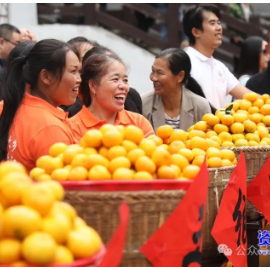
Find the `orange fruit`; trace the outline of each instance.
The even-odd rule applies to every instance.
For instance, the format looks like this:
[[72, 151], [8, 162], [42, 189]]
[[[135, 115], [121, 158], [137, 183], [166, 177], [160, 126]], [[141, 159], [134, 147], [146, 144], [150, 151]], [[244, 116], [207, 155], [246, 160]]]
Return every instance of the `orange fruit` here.
[[222, 149], [220, 150], [221, 156], [221, 158], [224, 159], [230, 160], [232, 162], [235, 158], [235, 154], [232, 150], [226, 149]]
[[115, 126], [117, 130], [121, 133], [122, 137], [124, 138], [125, 127], [121, 125], [116, 125], [118, 126]]
[[9, 206], [21, 204], [22, 200], [22, 196], [25, 191], [31, 186], [32, 186], [32, 182], [30, 178], [26, 175], [23, 173], [18, 172], [14, 172], [7, 175], [2, 178], [1, 183], [0, 195], [6, 202]]
[[158, 127], [156, 132], [157, 136], [163, 139], [164, 140], [169, 139], [174, 130], [173, 131], [173, 127], [169, 125], [163, 125]]
[[245, 93], [243, 97], [245, 99], [251, 102], [253, 102], [257, 100], [258, 98], [258, 94], [253, 92], [249, 93]]
[[54, 194], [51, 189], [47, 186], [43, 184], [39, 183], [32, 185], [25, 191], [24, 192], [22, 197], [22, 201], [24, 205], [30, 207], [38, 212], [42, 215], [46, 215], [50, 210], [52, 207], [55, 200]]
[[232, 105], [233, 105], [233, 108], [231, 108], [235, 111], [237, 111], [239, 108], [239, 103], [237, 102], [233, 102], [228, 104], [225, 106], [226, 109]]
[[152, 157], [152, 159], [158, 168], [159, 167], [163, 165], [170, 165], [172, 164], [172, 160], [171, 155], [167, 150], [160, 147], [159, 147], [153, 152]]
[[215, 131], [211, 130], [207, 132], [206, 135], [207, 138], [211, 138], [213, 136], [217, 136], [218, 135]]
[[220, 144], [214, 140], [206, 138], [208, 139], [206, 139], [208, 147], [214, 147], [218, 149], [220, 149]]
[[264, 95], [260, 95], [262, 96], [260, 97], [264, 102], [270, 98], [269, 94], [262, 94]]
[[[69, 145], [65, 151], [64, 150], [63, 156], [63, 160], [65, 164], [71, 164], [72, 160], [77, 154], [82, 153], [83, 153], [83, 148], [81, 146], [74, 144], [73, 145]], [[39, 166], [38, 165], [37, 163], [37, 166], [38, 167], [41, 167]]]
[[144, 171], [138, 171], [140, 172], [136, 172], [134, 175], [133, 179], [136, 180], [153, 180], [153, 176], [148, 172]]
[[222, 158], [221, 157], [221, 153], [219, 149], [213, 147], [209, 147], [206, 151], [206, 154], [208, 159], [214, 157]]
[[193, 130], [189, 132], [189, 137], [190, 141], [193, 137], [197, 137], [206, 138], [206, 136], [205, 132], [204, 132], [200, 130]]
[[227, 159], [222, 159], [221, 162], [221, 167], [232, 166], [233, 165], [231, 161]]
[[145, 152], [140, 148], [136, 148], [138, 149], [131, 150], [127, 155], [127, 157], [130, 161], [132, 165], [134, 165], [137, 159], [142, 156], [145, 156]]
[[4, 237], [9, 237], [13, 238], [22, 239], [28, 235], [32, 233], [41, 229], [42, 225], [42, 219], [40, 214], [35, 210], [29, 207], [22, 205], [18, 206], [14, 206], [10, 207], [4, 211], [3, 216], [3, 233]]
[[56, 216], [60, 214], [64, 214], [70, 220], [71, 224], [73, 224], [75, 219], [77, 216], [77, 214], [75, 208], [69, 204], [65, 202], [61, 201], [56, 201], [53, 205], [53, 206], [49, 214], [49, 215]]
[[143, 131], [139, 128], [133, 125], [128, 125], [130, 126], [125, 127], [124, 135], [124, 139], [127, 140], [129, 140], [137, 144], [138, 145], [144, 137], [144, 135]]
[[5, 176], [10, 173], [19, 172], [25, 174], [27, 174], [27, 172], [23, 165], [17, 162], [9, 161], [3, 161], [5, 162], [1, 162], [0, 167], [0, 181]]
[[108, 169], [112, 174], [116, 169], [121, 168], [125, 168], [130, 169], [131, 165], [131, 164], [130, 160], [126, 157], [118, 157], [113, 159], [109, 162]]
[[176, 179], [177, 177], [178, 176], [176, 171], [171, 167], [166, 165], [167, 166], [162, 166], [158, 168], [157, 175], [158, 179]]
[[230, 133], [226, 132], [222, 132], [219, 134], [219, 138], [220, 138], [222, 142], [227, 141], [232, 141], [232, 135]]
[[185, 142], [185, 145], [187, 149], [191, 149], [191, 145], [190, 142], [192, 141], [188, 140]]
[[170, 137], [169, 138], [170, 143], [171, 143], [175, 141], [180, 141], [184, 142], [186, 141], [188, 137], [188, 133], [185, 131], [181, 129], [175, 129], [172, 133]]
[[134, 143], [134, 142], [127, 140], [123, 140], [122, 145], [125, 149], [127, 153], [130, 152], [130, 151], [138, 148], [137, 144]]
[[245, 110], [248, 111], [248, 110], [252, 105], [253, 104], [249, 101], [244, 99], [240, 101], [240, 108], [241, 110]]
[[191, 132], [189, 131], [194, 130], [194, 125], [190, 126], [187, 130], [187, 132]]
[[194, 128], [194, 130], [200, 130], [204, 132], [207, 130], [207, 123], [204, 121], [197, 121], [199, 122], [195, 123]]
[[171, 156], [172, 162], [172, 164], [178, 166], [181, 170], [182, 172], [184, 168], [189, 165], [189, 162], [186, 157], [180, 154], [174, 154]]
[[89, 258], [99, 251], [102, 243], [102, 241], [100, 237], [97, 232], [93, 229], [89, 227], [83, 227], [76, 230], [70, 232], [68, 238], [66, 246], [70, 250], [73, 255], [75, 259]]
[[222, 124], [216, 124], [214, 127], [214, 131], [218, 134], [222, 132], [228, 132], [229, 130], [229, 129], [226, 125]]
[[39, 177], [43, 174], [45, 174], [45, 170], [37, 167], [35, 168], [33, 168], [30, 172], [29, 174], [32, 179], [34, 180], [38, 180]]
[[36, 164], [36, 166], [40, 168], [45, 170], [46, 173], [51, 174], [54, 169], [56, 169], [53, 163], [53, 157], [52, 157], [48, 155], [44, 155], [37, 159]]
[[125, 148], [123, 146], [118, 145], [111, 147], [108, 151], [108, 159], [111, 160], [114, 158], [122, 156], [126, 156], [127, 152]]
[[234, 142], [239, 139], [245, 139], [245, 138], [244, 134], [240, 133], [242, 134], [232, 134], [232, 141]]
[[192, 149], [197, 148], [204, 150], [205, 150], [209, 147], [208, 146], [206, 139], [204, 139], [200, 137], [193, 137], [191, 140], [191, 147]]
[[149, 158], [150, 156], [151, 158], [152, 154], [156, 148], [157, 147], [154, 141], [146, 139], [142, 139], [140, 143], [139, 144], [139, 148], [141, 148]]
[[265, 125], [266, 127], [270, 127], [270, 115], [267, 115], [263, 117], [262, 121]]
[[73, 262], [74, 260], [73, 254], [71, 252], [67, 247], [62, 245], [58, 245], [56, 249], [55, 255], [53, 260], [52, 263], [53, 264], [69, 264]]
[[177, 152], [180, 154], [185, 157], [186, 157], [186, 159], [190, 162], [194, 159], [194, 155], [192, 151], [189, 149], [181, 149]]
[[242, 123], [249, 118], [248, 117], [246, 114], [237, 112], [238, 113], [236, 113], [233, 115], [234, 119], [235, 122]]
[[248, 141], [244, 139], [239, 139], [235, 141], [235, 146], [248, 146]]
[[263, 103], [265, 103], [263, 99], [259, 98], [259, 99], [253, 102], [252, 105], [253, 106], [260, 108], [265, 104]]
[[135, 163], [135, 167], [137, 172], [142, 171], [150, 173], [152, 176], [155, 173], [156, 169], [156, 165], [154, 161], [150, 158], [146, 156], [142, 156], [138, 158]]
[[15, 239], [3, 239], [1, 240], [0, 241], [0, 264], [10, 264], [15, 262], [19, 260], [20, 259], [21, 251], [21, 242]]
[[[108, 167], [109, 161], [108, 159], [103, 156], [99, 154], [93, 154], [88, 156], [89, 163], [89, 167], [91, 168], [96, 165], [101, 165], [105, 167]], [[109, 155], [109, 152], [108, 153]]]
[[186, 149], [186, 148], [185, 144], [181, 141], [173, 141], [169, 146], [168, 150], [171, 154], [175, 154], [176, 153], [181, 149]]
[[261, 110], [257, 107], [253, 106], [248, 109], [248, 113], [251, 114], [257, 113]]
[[233, 124], [234, 122], [234, 117], [232, 115], [228, 114], [225, 114], [221, 116], [221, 123], [227, 126], [229, 126]]
[[193, 155], [194, 153], [194, 157], [201, 155], [204, 155], [205, 157], [206, 153], [204, 150], [198, 148], [194, 148], [193, 150], [192, 148]]
[[215, 116], [216, 116], [220, 119], [222, 115], [226, 114], [225, 113], [225, 109], [220, 109], [215, 112]]
[[69, 219], [66, 215], [62, 213], [58, 213], [57, 215], [52, 215], [44, 217], [42, 225], [42, 231], [50, 235], [58, 244], [62, 244], [66, 242], [68, 235], [72, 228], [71, 223]]
[[224, 141], [221, 146], [224, 147], [233, 147], [234, 145], [234, 143], [230, 141]]
[[108, 148], [113, 147], [111, 146], [121, 145], [121, 144], [123, 140], [122, 134], [116, 129], [117, 130], [113, 130], [105, 132], [103, 135], [102, 141], [104, 146]]
[[258, 142], [251, 140], [252, 141], [248, 141], [248, 145], [251, 146], [257, 146], [260, 144]]
[[101, 165], [94, 165], [90, 170], [88, 174], [88, 179], [91, 180], [107, 180], [111, 179], [111, 174], [106, 167], [105, 167]]
[[105, 124], [101, 126], [99, 130], [103, 135], [108, 131], [118, 131], [116, 127], [114, 125], [110, 124]]
[[59, 142], [54, 144], [50, 147], [49, 151], [49, 155], [53, 157], [55, 157], [62, 153], [64, 153], [64, 152], [67, 148], [68, 147], [65, 143]]
[[257, 129], [257, 125], [253, 122], [251, 120], [247, 120], [243, 122], [244, 128], [245, 128], [245, 132], [250, 133], [256, 132], [254, 131]]
[[86, 222], [81, 218], [77, 216], [74, 221], [74, 222], [73, 226], [75, 230], [76, 229], [87, 226]]
[[25, 238], [22, 244], [22, 252], [23, 256], [29, 263], [38, 265], [42, 266], [49, 264], [53, 262], [57, 246], [57, 245], [54, 239], [48, 234], [44, 232], [35, 232]]
[[51, 175], [47, 174], [44, 174], [40, 175], [40, 176], [37, 180], [37, 181], [42, 182], [51, 181], [52, 180]]
[[121, 180], [131, 180], [133, 179], [134, 173], [131, 169], [123, 168], [119, 168], [117, 169], [113, 172], [112, 179]]
[[200, 170], [200, 167], [199, 167], [195, 165], [189, 165], [185, 167], [182, 174], [183, 176], [184, 177], [188, 179], [194, 179], [196, 177]]
[[200, 155], [198, 156], [196, 156], [192, 162], [192, 165], [197, 165], [195, 166], [201, 167], [204, 161], [205, 157], [206, 156]]
[[267, 145], [269, 144], [265, 141], [262, 141], [258, 144], [261, 145]]
[[270, 104], [264, 104], [260, 109], [261, 114], [266, 115], [270, 115]]
[[263, 140], [262, 141], [268, 142], [267, 143], [269, 146], [270, 144], [270, 138], [265, 137], [261, 139]]
[[207, 165], [210, 169], [211, 168], [221, 167], [222, 163], [221, 158], [219, 157], [210, 157], [212, 158], [208, 158], [207, 161]]
[[257, 124], [261, 122], [264, 116], [261, 114], [259, 113], [255, 113], [249, 116], [249, 120], [251, 120], [253, 122]]
[[146, 138], [155, 142], [156, 146], [162, 145], [163, 144], [163, 140], [159, 137], [155, 135], [151, 135], [148, 137]]
[[237, 123], [237, 122], [233, 124], [232, 124], [230, 128], [231, 132], [235, 134], [238, 133], [243, 133], [245, 129], [244, 125], [241, 123]]
[[258, 134], [259, 132], [260, 139], [262, 139], [266, 137], [267, 139], [269, 136], [269, 132], [267, 128], [262, 127], [261, 126], [259, 130], [258, 128]]
[[220, 121], [219, 117], [218, 117], [215, 115], [208, 113], [209, 114], [205, 114], [202, 118], [202, 120], [206, 122], [208, 124], [206, 125], [213, 126], [219, 123]]
[[220, 145], [222, 144], [222, 142], [219, 136], [213, 136], [209, 138], [210, 140], [214, 141]]
[[69, 177], [70, 173], [70, 170], [69, 170], [65, 168], [59, 168], [61, 169], [57, 169], [53, 171], [51, 175], [51, 179], [55, 180], [56, 181], [67, 181]]
[[57, 182], [53, 181], [48, 181], [50, 182], [44, 182], [39, 184], [42, 185], [43, 185], [49, 188], [52, 192], [54, 196], [55, 200], [62, 201], [64, 197], [64, 193], [65, 193], [62, 185]]
[[68, 180], [75, 181], [86, 180], [88, 176], [88, 170], [85, 168], [81, 166], [77, 166], [79, 167], [72, 168], [70, 171], [68, 178]]
[[107, 160], [108, 158], [108, 148], [107, 148], [103, 146], [103, 147], [100, 148], [98, 152], [98, 154], [99, 154], [106, 158]]
[[97, 154], [98, 153], [96, 149], [92, 147], [87, 147], [83, 149], [83, 154], [88, 155], [93, 154]]
[[244, 114], [247, 116], [249, 115], [248, 111], [246, 110], [238, 110], [237, 113]]
[[89, 155], [87, 155], [82, 153], [80, 154], [75, 155], [73, 159], [72, 160], [71, 165], [73, 168], [76, 167], [81, 166], [87, 168], [85, 169], [90, 169], [90, 160]]
[[258, 144], [260, 142], [260, 138], [258, 134], [252, 133], [247, 133], [245, 137], [246, 140], [249, 141], [256, 141]]

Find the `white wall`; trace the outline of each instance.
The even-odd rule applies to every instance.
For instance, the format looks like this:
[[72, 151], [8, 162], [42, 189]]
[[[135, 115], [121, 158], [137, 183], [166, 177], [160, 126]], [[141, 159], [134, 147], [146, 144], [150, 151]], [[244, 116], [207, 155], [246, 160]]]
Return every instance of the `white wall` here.
[[106, 30], [102, 28], [94, 26], [61, 25], [59, 24], [52, 24], [48, 25], [43, 25], [29, 26], [29, 28], [35, 35], [38, 40], [49, 38], [53, 38], [61, 40], [66, 41], [77, 36], [83, 36], [91, 40], [96, 40], [100, 44], [107, 47], [117, 53], [129, 67], [129, 85], [137, 90], [138, 92], [143, 93], [149, 91], [153, 89], [152, 84], [149, 77], [154, 59], [154, 55], [145, 50]]

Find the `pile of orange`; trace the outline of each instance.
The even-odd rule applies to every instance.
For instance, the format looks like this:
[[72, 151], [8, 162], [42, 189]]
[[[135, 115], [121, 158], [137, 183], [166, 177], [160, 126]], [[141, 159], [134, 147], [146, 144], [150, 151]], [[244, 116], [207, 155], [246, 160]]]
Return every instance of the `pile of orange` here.
[[64, 191], [61, 185], [54, 181], [38, 183], [34, 184], [27, 174], [25, 169], [21, 164], [8, 161], [0, 164], [0, 265], [21, 266], [34, 265], [41, 266], [45, 266], [49, 264], [65, 264], [73, 262], [75, 259], [88, 258], [99, 251], [102, 244], [102, 240], [96, 231], [85, 223], [82, 219], [77, 216], [76, 211], [72, 206], [62, 201], [64, 195]]
[[[101, 180], [107, 180], [111, 179], [126, 180], [132, 179], [139, 180], [166, 179], [177, 179], [181, 180], [194, 179], [198, 172], [206, 154], [206, 149], [200, 137], [190, 140], [192, 147], [187, 147], [188, 133], [182, 130], [173, 130], [171, 126], [166, 125], [159, 128], [157, 135], [152, 135], [145, 139], [142, 130], [135, 126], [122, 127], [105, 124], [98, 130], [91, 130], [86, 133], [81, 140], [79, 145], [72, 145], [68, 146], [62, 143], [57, 143], [50, 148], [49, 155], [41, 157], [36, 162], [37, 167], [30, 172], [30, 176], [35, 180], [40, 181], [51, 179], [58, 181]], [[213, 159], [209, 160], [209, 167], [217, 166], [217, 167], [235, 164], [235, 158], [227, 159], [227, 155], [215, 154], [216, 151], [209, 149]], [[212, 141], [212, 147], [220, 148], [217, 142]], [[165, 144], [170, 140], [171, 144]]]
[[210, 134], [212, 138], [219, 142], [222, 147], [238, 146], [263, 146], [270, 145], [270, 139], [268, 127], [270, 127], [270, 98], [268, 94], [264, 94], [259, 98], [256, 93], [246, 93], [243, 100], [237, 100], [227, 105], [226, 108], [222, 109], [216, 111], [215, 115], [209, 113], [203, 116], [201, 121], [190, 127], [188, 131], [197, 130]]

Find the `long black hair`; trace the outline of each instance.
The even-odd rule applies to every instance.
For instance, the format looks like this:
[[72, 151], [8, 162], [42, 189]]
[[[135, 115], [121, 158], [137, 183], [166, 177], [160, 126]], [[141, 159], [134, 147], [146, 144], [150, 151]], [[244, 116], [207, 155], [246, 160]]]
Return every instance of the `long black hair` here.
[[259, 72], [260, 67], [260, 59], [262, 47], [263, 40], [261, 37], [255, 36], [251, 36], [246, 39], [243, 43], [241, 47], [241, 49], [238, 67], [237, 74], [238, 78], [245, 74], [250, 75], [254, 75]]
[[[169, 66], [170, 69], [173, 75], [177, 75], [182, 71], [186, 72], [184, 78], [182, 82], [190, 91], [202, 97], [206, 98], [203, 92], [201, 87], [198, 83], [194, 78], [190, 76], [191, 66], [191, 62], [189, 57], [187, 53], [184, 51], [180, 49], [176, 48], [171, 48], [163, 51], [159, 53], [156, 57], [156, 59], [159, 58], [163, 58], [167, 59]], [[209, 104], [213, 113], [217, 110], [209, 103]]]
[[25, 91], [25, 83], [29, 84], [32, 90], [37, 90], [37, 87], [39, 75], [42, 69], [45, 69], [52, 73], [60, 81], [66, 65], [66, 54], [71, 49], [68, 44], [54, 39], [47, 39], [36, 43], [27, 55], [23, 55], [12, 60], [11, 64], [4, 82], [3, 91], [4, 108], [0, 120], [0, 162], [6, 157], [7, 152], [8, 136], [9, 131], [16, 113], [23, 99]]

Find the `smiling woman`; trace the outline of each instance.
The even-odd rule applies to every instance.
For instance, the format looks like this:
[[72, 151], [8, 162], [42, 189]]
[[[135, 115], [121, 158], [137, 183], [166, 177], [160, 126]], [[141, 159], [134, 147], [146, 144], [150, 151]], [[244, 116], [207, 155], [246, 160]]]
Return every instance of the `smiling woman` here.
[[[48, 154], [50, 146], [55, 143], [60, 142], [68, 144], [77, 143], [74, 137], [65, 112], [59, 110], [58, 106], [62, 104], [69, 105], [75, 102], [81, 80], [79, 71], [80, 69], [80, 63], [78, 57], [67, 44], [57, 40], [42, 40], [33, 47], [26, 57], [20, 57], [13, 60], [8, 72], [4, 86], [4, 106], [0, 121], [0, 160], [6, 159], [21, 162], [29, 171], [35, 167], [35, 162], [40, 156]], [[24, 89], [28, 89], [27, 93]]]
[[101, 53], [97, 53], [85, 58], [84, 58], [82, 66], [82, 80], [81, 89], [84, 105], [81, 111], [72, 118], [70, 119], [74, 125], [74, 132], [79, 140], [89, 129], [99, 129], [102, 125], [107, 123], [115, 125], [124, 125], [122, 126], [134, 125], [142, 129], [145, 137], [154, 134], [153, 130], [149, 122], [140, 114], [127, 111], [124, 108], [126, 98], [129, 91], [127, 68], [121, 59], [114, 53], [107, 54]]

